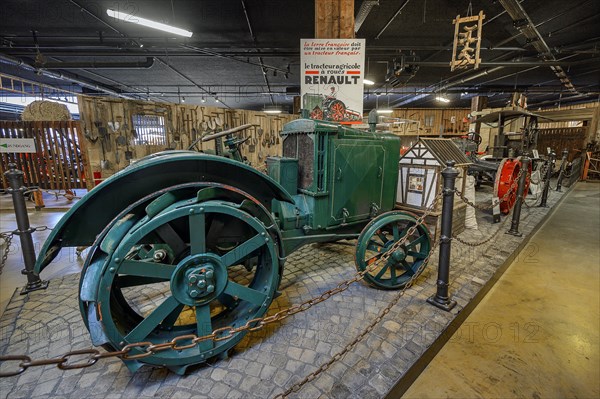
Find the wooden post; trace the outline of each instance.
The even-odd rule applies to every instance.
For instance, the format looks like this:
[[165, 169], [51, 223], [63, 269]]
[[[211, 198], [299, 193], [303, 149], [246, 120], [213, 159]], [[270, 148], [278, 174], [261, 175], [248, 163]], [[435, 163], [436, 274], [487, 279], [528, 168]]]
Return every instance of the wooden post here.
[[600, 140], [600, 106], [596, 106], [592, 119], [588, 126], [587, 136], [584, 142], [584, 146], [591, 142], [595, 140]]
[[[480, 111], [487, 107], [488, 97], [486, 96], [476, 96], [471, 99], [471, 111]], [[475, 124], [475, 133], [480, 134], [481, 123], [480, 122]]]
[[355, 23], [354, 16], [354, 0], [315, 0], [315, 38], [354, 38], [354, 27]]

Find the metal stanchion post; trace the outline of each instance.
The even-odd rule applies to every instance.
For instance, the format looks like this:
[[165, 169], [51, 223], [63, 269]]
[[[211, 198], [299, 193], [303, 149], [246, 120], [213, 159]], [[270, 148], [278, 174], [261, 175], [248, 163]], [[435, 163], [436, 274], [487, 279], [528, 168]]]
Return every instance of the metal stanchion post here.
[[36, 261], [35, 248], [33, 243], [32, 234], [34, 230], [30, 227], [24, 193], [27, 189], [24, 185], [23, 177], [24, 173], [16, 168], [16, 164], [8, 164], [9, 170], [5, 174], [10, 188], [6, 191], [12, 195], [12, 197], [18, 229], [12, 233], [18, 235], [20, 240], [25, 268], [21, 273], [27, 276], [27, 284], [21, 291], [22, 295], [33, 291], [47, 288], [49, 282], [40, 280], [40, 276], [34, 273], [34, 266]]
[[548, 166], [546, 174], [544, 186], [543, 188], [541, 201], [539, 207], [547, 207], [547, 199], [549, 191], [550, 185], [550, 179], [552, 175], [553, 171], [553, 167], [554, 161], [556, 154], [553, 152], [551, 152], [548, 157]]
[[558, 177], [556, 190], [557, 192], [561, 192], [562, 182], [564, 176], [565, 168], [566, 170], [567, 159], [569, 151], [565, 148], [562, 153], [562, 160], [559, 175]]
[[520, 177], [518, 184], [516, 197], [517, 196], [513, 211], [510, 230], [507, 231], [507, 233], [515, 236], [521, 237], [523, 235], [519, 231], [519, 224], [521, 211], [523, 200], [523, 196], [525, 188], [526, 180], [528, 177], [528, 172], [529, 164], [530, 160], [526, 154], [521, 157], [521, 169], [523, 172]]
[[449, 281], [449, 274], [451, 250], [453, 205], [455, 192], [455, 181], [460, 172], [454, 167], [455, 161], [448, 161], [445, 168], [441, 173], [443, 177], [443, 200], [441, 220], [440, 246], [439, 253], [437, 288], [436, 294], [427, 299], [427, 302], [445, 311], [449, 311], [456, 305], [456, 301], [450, 299], [448, 291]]

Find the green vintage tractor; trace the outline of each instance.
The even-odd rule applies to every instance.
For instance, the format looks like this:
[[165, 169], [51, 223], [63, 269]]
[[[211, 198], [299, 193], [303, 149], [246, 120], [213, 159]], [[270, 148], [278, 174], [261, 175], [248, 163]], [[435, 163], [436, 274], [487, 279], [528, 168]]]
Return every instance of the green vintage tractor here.
[[[238, 327], [264, 315], [277, 293], [286, 257], [295, 250], [307, 244], [357, 238], [356, 268], [363, 271], [397, 241], [410, 234], [406, 241], [386, 262], [364, 276], [367, 283], [382, 289], [402, 288], [425, 261], [431, 246], [428, 230], [422, 225], [408, 232], [417, 219], [411, 214], [393, 210], [398, 176], [399, 139], [391, 134], [371, 133], [320, 121], [301, 119], [286, 124], [281, 134], [283, 141], [283, 157], [268, 158], [269, 177], [240, 162], [228, 158], [189, 151], [168, 151], [146, 157], [108, 179], [92, 190], [61, 219], [43, 246], [36, 267], [38, 274], [54, 259], [61, 247], [90, 246], [80, 280], [79, 301], [81, 313], [94, 344], [117, 351], [132, 343], [162, 344], [185, 334], [204, 336], [224, 326]], [[132, 350], [126, 364], [133, 371], [145, 364], [165, 366], [177, 373], [184, 373], [187, 367], [225, 353], [241, 340], [247, 331], [241, 331], [225, 339], [203, 341], [174, 350], [162, 351], [149, 355], [140, 348]]]

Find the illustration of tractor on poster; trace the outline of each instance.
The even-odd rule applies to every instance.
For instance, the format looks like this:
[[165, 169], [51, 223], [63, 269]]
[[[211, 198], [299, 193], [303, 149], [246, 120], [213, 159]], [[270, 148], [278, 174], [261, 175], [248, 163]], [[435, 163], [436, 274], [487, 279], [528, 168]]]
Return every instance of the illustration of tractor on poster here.
[[303, 109], [306, 109], [310, 111], [310, 118], [318, 120], [328, 120], [338, 122], [360, 121], [362, 116], [360, 112], [348, 109], [343, 101], [336, 98], [336, 90], [334, 86], [332, 86], [328, 95], [307, 93], [303, 95]]

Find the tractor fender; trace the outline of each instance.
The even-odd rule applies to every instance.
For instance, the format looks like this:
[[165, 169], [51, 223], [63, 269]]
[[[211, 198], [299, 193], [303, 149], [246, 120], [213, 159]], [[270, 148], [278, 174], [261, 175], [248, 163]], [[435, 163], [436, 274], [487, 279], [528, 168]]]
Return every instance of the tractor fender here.
[[110, 177], [93, 189], [80, 200], [65, 214], [54, 228], [42, 247], [38, 256], [34, 270], [38, 274], [55, 258], [62, 247], [89, 246], [93, 244], [97, 235], [124, 209], [131, 204], [160, 190], [177, 185], [195, 182], [214, 182], [234, 187], [255, 197], [267, 210], [271, 209], [272, 199], [293, 203], [291, 195], [279, 184], [272, 179], [249, 166], [237, 161], [223, 157], [189, 151], [165, 151], [144, 158]]

